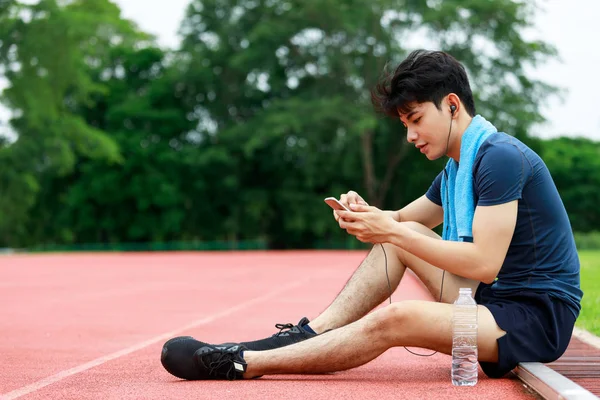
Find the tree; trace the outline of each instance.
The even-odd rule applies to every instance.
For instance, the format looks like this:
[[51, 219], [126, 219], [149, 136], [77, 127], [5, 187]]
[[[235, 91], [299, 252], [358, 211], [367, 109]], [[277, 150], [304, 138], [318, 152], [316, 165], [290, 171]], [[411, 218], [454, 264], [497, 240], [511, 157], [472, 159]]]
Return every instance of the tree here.
[[33, 212], [39, 215], [55, 211], [55, 218], [47, 218], [48, 224], [36, 223], [39, 237], [52, 238], [58, 242], [94, 243], [144, 242], [179, 239], [185, 218], [185, 182], [182, 178], [190, 174], [187, 162], [193, 147], [182, 139], [183, 133], [190, 130], [191, 126], [175, 96], [173, 77], [164, 62], [165, 53], [158, 48], [148, 47], [137, 50], [129, 47], [117, 46], [111, 49], [108, 60], [91, 73], [92, 81], [102, 81], [107, 89], [105, 94], [95, 95], [93, 107], [80, 109], [80, 114], [87, 123], [109, 134], [122, 151], [124, 161], [115, 166], [102, 159], [80, 158], [71, 174], [47, 179], [45, 189], [52, 199], [61, 198], [60, 205], [55, 202], [39, 202]]
[[247, 232], [264, 225], [280, 241], [297, 243], [332, 232], [328, 214], [321, 210], [320, 197], [356, 188], [374, 205], [400, 207], [390, 199], [408, 200], [407, 193], [399, 194], [409, 174], [398, 170], [412, 171], [423, 166], [422, 162], [407, 164], [408, 148], [403, 137], [405, 131], [397, 121], [384, 120], [375, 116], [369, 103], [369, 93], [387, 62], [395, 63], [411, 49], [405, 43], [416, 35], [423, 35], [436, 47], [446, 50], [464, 62], [472, 78], [480, 110], [503, 130], [524, 138], [530, 125], [541, 120], [538, 100], [551, 91], [550, 87], [526, 76], [525, 67], [536, 63], [553, 54], [552, 48], [541, 42], [527, 42], [519, 32], [529, 24], [534, 10], [529, 4], [505, 0], [466, 3], [453, 0], [440, 2], [369, 0], [338, 1], [296, 0], [194, 0], [189, 7], [181, 31], [184, 38], [181, 53], [185, 66], [184, 87], [188, 106], [195, 109], [199, 136], [206, 140], [206, 149], [223, 148], [235, 161], [243, 201], [228, 206], [226, 213], [236, 232]]
[[134, 242], [173, 240], [236, 240], [265, 238], [273, 248], [300, 248], [341, 241], [357, 244], [336, 226], [322, 198], [355, 189], [372, 204], [384, 208], [398, 208], [424, 193], [446, 160], [429, 163], [407, 143], [401, 122], [373, 114], [369, 93], [388, 64], [391, 68], [425, 37], [428, 47], [447, 50], [467, 65], [480, 112], [503, 130], [531, 143], [527, 135], [530, 124], [540, 121], [539, 102], [553, 89], [525, 75], [525, 68], [554, 55], [548, 44], [525, 41], [519, 32], [528, 25], [535, 9], [529, 4], [508, 0], [472, 1], [304, 0], [192, 0], [181, 28], [182, 47], [173, 53], [156, 48], [149, 37], [119, 16], [118, 8], [107, 0], [71, 1], [42, 0], [31, 6], [15, 1], [0, 1], [0, 59], [10, 85], [1, 98], [15, 113], [11, 124], [19, 136], [15, 144], [0, 143], [0, 200], [0, 240], [12, 246], [37, 243]]
[[92, 106], [94, 96], [105, 92], [103, 82], [91, 80], [87, 71], [105, 60], [111, 47], [118, 43], [132, 46], [148, 39], [147, 35], [138, 32], [131, 23], [120, 18], [120, 10], [108, 0], [79, 0], [59, 3], [55, 0], [41, 0], [34, 4], [26, 4], [16, 1], [3, 1], [0, 5], [0, 62], [9, 85], [2, 93], [2, 102], [13, 111], [12, 127], [19, 138], [3, 152], [8, 153], [0, 173], [4, 217], [0, 218], [0, 232], [4, 232], [3, 238], [12, 243], [19, 242], [13, 232], [16, 226], [23, 226], [31, 216], [28, 211], [45, 176], [64, 175], [72, 171], [80, 156], [115, 163], [123, 161], [118, 146], [104, 131], [86, 123], [79, 113], [80, 108]]
[[574, 138], [562, 137], [543, 142], [542, 153], [544, 160], [550, 171], [557, 187], [569, 216], [573, 230], [583, 232], [597, 230], [600, 225], [600, 213], [597, 208], [600, 201], [600, 177], [597, 173], [600, 169], [600, 143], [583, 138]]

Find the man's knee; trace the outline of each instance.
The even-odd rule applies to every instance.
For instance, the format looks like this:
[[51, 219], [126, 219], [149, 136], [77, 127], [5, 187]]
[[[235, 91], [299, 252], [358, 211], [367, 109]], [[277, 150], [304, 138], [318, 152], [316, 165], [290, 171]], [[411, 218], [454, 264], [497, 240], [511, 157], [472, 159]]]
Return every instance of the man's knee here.
[[409, 328], [411, 321], [418, 317], [418, 301], [405, 300], [407, 301], [396, 302], [378, 310], [374, 313], [372, 323], [368, 325], [368, 329], [374, 335], [387, 341], [393, 341], [398, 337], [398, 333]]

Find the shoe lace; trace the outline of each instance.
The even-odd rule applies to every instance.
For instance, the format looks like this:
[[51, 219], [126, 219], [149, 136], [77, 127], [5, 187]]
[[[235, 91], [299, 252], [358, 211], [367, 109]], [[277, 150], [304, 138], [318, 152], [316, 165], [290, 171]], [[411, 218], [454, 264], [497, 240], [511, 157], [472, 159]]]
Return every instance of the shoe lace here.
[[278, 336], [282, 334], [284, 331], [285, 330], [291, 330], [295, 325], [291, 323], [282, 324], [278, 323], [274, 326], [280, 331], [273, 336]]
[[208, 366], [209, 370], [209, 376], [217, 376], [224, 372], [220, 371], [222, 367], [227, 366], [229, 367], [225, 373], [225, 377], [230, 380], [234, 380], [236, 376], [236, 370], [235, 372], [234, 362], [235, 354], [228, 352], [220, 352], [222, 353], [217, 353], [218, 355], [216, 359], [210, 362]]

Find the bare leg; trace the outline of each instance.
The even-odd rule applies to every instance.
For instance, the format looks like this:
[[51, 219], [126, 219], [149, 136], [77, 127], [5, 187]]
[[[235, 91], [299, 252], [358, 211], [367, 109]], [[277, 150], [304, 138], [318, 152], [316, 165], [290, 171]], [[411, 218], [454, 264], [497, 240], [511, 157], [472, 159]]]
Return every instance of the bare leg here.
[[[390, 295], [385, 270], [385, 258], [381, 246], [377, 244], [372, 249], [328, 308], [323, 311], [320, 315], [311, 321], [310, 325], [312, 329], [319, 333], [346, 325], [360, 319], [383, 302]], [[440, 269], [390, 244], [384, 244], [388, 270], [392, 292], [396, 290], [404, 274], [407, 267], [413, 271], [425, 285], [435, 299], [439, 300], [443, 275], [444, 283], [442, 302], [450, 303], [455, 300], [460, 287], [471, 287], [474, 293], [479, 283], [447, 272], [445, 273]], [[418, 223], [411, 223], [410, 228], [420, 233], [436, 238], [441, 239], [435, 232]]]
[[[385, 271], [385, 257], [380, 245], [375, 245], [328, 308], [322, 312], [319, 316], [311, 321], [310, 325], [312, 329], [319, 333], [329, 329], [334, 329], [355, 321], [364, 316], [384, 301], [389, 295], [389, 289]], [[389, 278], [392, 292], [396, 289], [404, 274], [406, 268], [399, 260], [392, 245], [385, 244], [387, 257]]]
[[[374, 359], [391, 347], [405, 345], [433, 349], [450, 355], [452, 344], [452, 305], [421, 301], [405, 301], [396, 303], [376, 311], [355, 322], [338, 329], [325, 333], [310, 340], [277, 349], [257, 352], [251, 351], [244, 352], [244, 358], [248, 365], [244, 378], [272, 374], [287, 374], [320, 373], [340, 371], [360, 366]], [[496, 339], [506, 333], [498, 327], [491, 313], [483, 306], [478, 306], [478, 338], [479, 360], [493, 362], [497, 361], [498, 351]]]

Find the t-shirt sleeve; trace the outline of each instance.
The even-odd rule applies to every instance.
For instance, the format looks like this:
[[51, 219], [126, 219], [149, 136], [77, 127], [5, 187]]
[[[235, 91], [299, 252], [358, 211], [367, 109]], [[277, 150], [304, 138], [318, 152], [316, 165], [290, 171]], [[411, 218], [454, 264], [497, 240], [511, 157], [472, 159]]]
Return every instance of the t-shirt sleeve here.
[[520, 149], [514, 145], [508, 142], [501, 142], [488, 147], [482, 156], [474, 178], [475, 190], [478, 195], [478, 200], [477, 205], [488, 206], [503, 204], [521, 198], [524, 185], [531, 173], [531, 167]]
[[439, 206], [442, 206], [441, 195], [441, 183], [442, 175], [443, 171], [442, 170], [437, 176], [432, 183], [430, 187], [426, 193], [426, 197], [431, 201]]

